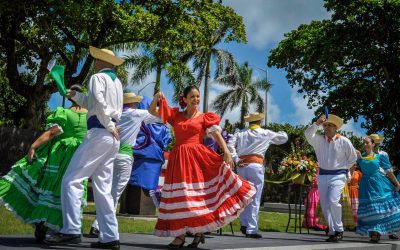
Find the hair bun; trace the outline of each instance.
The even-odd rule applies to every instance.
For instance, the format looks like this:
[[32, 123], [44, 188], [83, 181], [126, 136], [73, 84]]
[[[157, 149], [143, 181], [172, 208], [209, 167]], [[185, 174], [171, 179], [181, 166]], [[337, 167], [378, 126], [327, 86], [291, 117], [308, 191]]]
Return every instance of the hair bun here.
[[183, 99], [183, 94], [180, 94], [179, 99], [179, 105], [181, 109], [184, 109], [186, 106], [186, 104]]

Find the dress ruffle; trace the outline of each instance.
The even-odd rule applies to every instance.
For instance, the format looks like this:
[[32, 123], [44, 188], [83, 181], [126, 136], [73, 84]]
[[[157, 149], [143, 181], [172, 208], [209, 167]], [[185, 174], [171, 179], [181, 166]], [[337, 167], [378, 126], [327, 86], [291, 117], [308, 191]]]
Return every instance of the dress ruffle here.
[[164, 97], [160, 103], [159, 112], [164, 121], [168, 121], [174, 128], [176, 143], [169, 156], [163, 188], [161, 192], [161, 199], [158, 219], [154, 233], [159, 236], [179, 236], [187, 232], [200, 233], [212, 231], [224, 226], [236, 218], [252, 200], [256, 192], [254, 185], [233, 173], [232, 169], [223, 162], [223, 157], [212, 150], [201, 144], [207, 129], [219, 124], [220, 120], [219, 116], [213, 113], [207, 113], [188, 119], [183, 116], [177, 109], [169, 108]]
[[[62, 226], [61, 197], [61, 184], [62, 178], [75, 151], [81, 143], [86, 129], [86, 115], [61, 108], [57, 108], [55, 112], [48, 117], [48, 123], [57, 124], [62, 127], [63, 133], [59, 135], [37, 149], [33, 162], [30, 165], [26, 156], [15, 163], [7, 174], [0, 179], [0, 202], [18, 218], [24, 223], [31, 224], [42, 222], [51, 229], [57, 230]], [[82, 204], [86, 205], [86, 180], [85, 183], [85, 190]], [[75, 137], [67, 135], [75, 135]]]

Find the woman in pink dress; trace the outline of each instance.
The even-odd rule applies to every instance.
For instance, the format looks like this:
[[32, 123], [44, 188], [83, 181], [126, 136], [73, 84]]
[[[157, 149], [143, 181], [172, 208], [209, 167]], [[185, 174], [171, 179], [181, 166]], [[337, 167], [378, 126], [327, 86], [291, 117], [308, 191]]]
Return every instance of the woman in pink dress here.
[[[200, 242], [204, 243], [204, 232], [209, 232], [224, 226], [236, 218], [239, 214], [252, 200], [255, 193], [255, 189], [252, 183], [242, 179], [234, 173], [230, 167], [232, 159], [226, 144], [220, 133], [220, 117], [213, 112], [203, 113], [197, 110], [200, 100], [199, 89], [195, 86], [190, 86], [184, 89], [183, 100], [187, 107], [182, 112], [177, 108], [170, 108], [161, 91], [155, 95], [149, 110], [152, 114], [161, 117], [163, 122], [168, 122], [173, 126], [176, 143], [170, 154], [162, 192], [158, 219], [155, 229], [155, 235], [168, 237], [172, 236], [176, 238], [167, 246], [171, 248], [182, 248], [185, 242], [184, 233], [189, 232], [195, 235], [192, 243], [187, 246], [191, 248], [196, 248]], [[203, 138], [206, 133], [213, 136], [222, 150], [223, 156], [203, 145]], [[159, 108], [157, 113], [157, 102], [159, 102]]]
[[[307, 227], [322, 230], [324, 230], [328, 227], [319, 223], [319, 219], [317, 215], [317, 211], [318, 203], [320, 198], [318, 190], [317, 176], [318, 174], [318, 169], [317, 167], [317, 171], [314, 176], [312, 182], [311, 188], [308, 194], [308, 205], [307, 202], [307, 198], [304, 203], [307, 208], [305, 216], [305, 218], [303, 221], [303, 227]], [[308, 226], [307, 224], [308, 221]]]

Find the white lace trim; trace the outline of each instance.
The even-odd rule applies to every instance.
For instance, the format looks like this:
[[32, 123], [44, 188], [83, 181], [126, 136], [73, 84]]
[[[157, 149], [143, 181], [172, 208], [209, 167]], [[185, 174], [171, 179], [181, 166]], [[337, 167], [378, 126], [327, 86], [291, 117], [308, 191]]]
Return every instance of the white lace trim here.
[[46, 125], [45, 130], [47, 130], [53, 127], [57, 126], [59, 130], [59, 131], [56, 136], [60, 135], [60, 134], [64, 133], [63, 129], [62, 128], [59, 124], [55, 123], [50, 123]]
[[212, 136], [212, 134], [210, 133], [217, 132], [222, 132], [222, 128], [218, 125], [214, 125], [206, 129], [206, 133], [208, 136]]

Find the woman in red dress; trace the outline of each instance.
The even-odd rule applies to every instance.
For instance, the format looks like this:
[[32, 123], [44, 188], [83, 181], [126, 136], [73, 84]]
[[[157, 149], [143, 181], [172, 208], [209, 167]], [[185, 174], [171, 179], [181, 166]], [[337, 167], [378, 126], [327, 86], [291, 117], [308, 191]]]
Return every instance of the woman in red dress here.
[[[227, 146], [220, 133], [220, 117], [213, 112], [203, 113], [198, 111], [200, 99], [199, 89], [195, 86], [190, 86], [185, 88], [183, 95], [183, 101], [186, 105], [186, 109], [180, 112], [178, 108], [170, 108], [161, 91], [155, 95], [149, 110], [151, 114], [158, 116], [165, 122], [169, 123], [173, 126], [176, 143], [169, 156], [169, 160], [162, 192], [158, 219], [155, 229], [155, 235], [162, 236], [172, 236], [176, 238], [167, 246], [171, 248], [182, 248], [185, 242], [184, 236], [187, 231], [196, 235], [188, 248], [196, 248], [200, 242], [204, 243], [204, 237], [203, 233], [215, 230], [227, 224], [237, 217], [252, 200], [255, 193], [255, 189], [252, 183], [242, 179], [234, 173], [230, 167], [233, 162]], [[212, 135], [222, 150], [223, 156], [208, 148], [202, 144], [203, 138], [206, 133]], [[159, 108], [157, 113], [157, 102], [159, 102]]]

